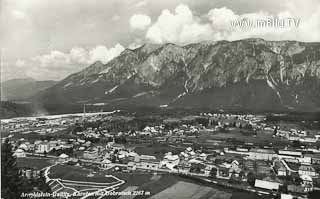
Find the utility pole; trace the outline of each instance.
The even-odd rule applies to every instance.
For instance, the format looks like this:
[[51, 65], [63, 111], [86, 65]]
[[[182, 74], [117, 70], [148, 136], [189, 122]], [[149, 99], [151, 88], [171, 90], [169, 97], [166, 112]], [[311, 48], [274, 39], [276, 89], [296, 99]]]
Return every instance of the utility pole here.
[[4, 50], [5, 49], [1, 48], [0, 55], [0, 101], [2, 101], [2, 68], [4, 64], [3, 57], [4, 59]]
[[83, 107], [83, 117], [85, 117], [86, 111], [86, 104], [84, 104]]

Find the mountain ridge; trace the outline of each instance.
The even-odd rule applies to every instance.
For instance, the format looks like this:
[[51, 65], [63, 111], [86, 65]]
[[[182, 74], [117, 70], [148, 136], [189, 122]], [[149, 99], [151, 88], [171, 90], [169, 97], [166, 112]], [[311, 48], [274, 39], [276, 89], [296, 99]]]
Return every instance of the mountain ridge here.
[[58, 82], [51, 80], [47, 80], [39, 81], [32, 78], [20, 78], [18, 79], [12, 79], [2, 82], [1, 83], [1, 100], [12, 100], [17, 101], [26, 100], [34, 95], [35, 95], [40, 91], [44, 90], [51, 87], [52, 86]]
[[106, 64], [97, 62], [77, 73], [72, 74], [52, 87], [36, 95], [33, 100], [44, 103], [93, 103], [142, 105], [158, 107], [162, 105], [219, 108], [259, 109], [294, 110], [320, 110], [320, 43], [315, 42], [311, 43], [292, 41], [270, 41], [254, 38], [234, 41], [208, 41], [181, 46], [170, 43], [161, 45], [155, 44], [146, 44], [133, 50], [127, 49]]

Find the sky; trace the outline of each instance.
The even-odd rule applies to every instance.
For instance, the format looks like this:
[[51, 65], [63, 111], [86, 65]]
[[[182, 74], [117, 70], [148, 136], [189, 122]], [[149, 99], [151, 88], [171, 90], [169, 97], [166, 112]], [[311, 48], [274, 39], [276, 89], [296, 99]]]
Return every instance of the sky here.
[[[270, 0], [266, 1], [258, 0], [53, 0], [0, 0], [0, 30], [1, 64], [1, 81], [16, 78], [33, 78], [37, 80], [60, 80], [71, 74], [79, 71], [97, 61], [106, 63], [118, 55], [126, 48], [136, 48], [145, 43], [172, 43], [183, 45], [208, 40], [235, 40], [253, 37], [257, 37], [269, 40], [295, 40], [307, 42], [320, 42], [320, 0]], [[256, 27], [246, 26], [239, 27], [238, 22], [244, 20], [255, 23], [256, 21], [278, 19], [278, 23], [281, 19], [285, 25], [279, 26]]]

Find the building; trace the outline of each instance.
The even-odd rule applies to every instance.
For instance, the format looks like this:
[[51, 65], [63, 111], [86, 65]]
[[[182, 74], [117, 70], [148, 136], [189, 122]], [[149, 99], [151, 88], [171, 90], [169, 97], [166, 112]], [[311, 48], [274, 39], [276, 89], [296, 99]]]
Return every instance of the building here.
[[279, 150], [278, 153], [279, 156], [283, 156], [283, 158], [291, 158], [289, 157], [294, 158], [301, 158], [302, 156], [302, 152], [298, 151], [283, 150]]
[[301, 165], [298, 170], [298, 174], [301, 176], [306, 175], [312, 177], [316, 177], [317, 175], [317, 174], [314, 168], [310, 165]]
[[275, 163], [274, 161], [274, 165], [273, 167], [275, 171], [278, 176], [285, 176], [287, 175], [287, 171], [285, 167], [280, 161], [276, 161]]
[[136, 170], [136, 166], [135, 162], [128, 162], [127, 167], [128, 170], [132, 171]]
[[318, 164], [319, 166], [320, 162], [320, 154], [306, 154], [305, 157], [311, 158], [311, 164]]
[[266, 175], [270, 174], [271, 168], [269, 164], [266, 161], [258, 160], [256, 161], [255, 162], [255, 170], [257, 173]]
[[146, 160], [156, 160], [156, 157], [155, 156], [147, 155], [140, 155], [139, 157], [141, 161]]
[[24, 143], [22, 144], [17, 148], [23, 149], [24, 151], [28, 151], [29, 149], [28, 145], [30, 144], [30, 142], [27, 146], [27, 144]]
[[249, 159], [260, 160], [267, 160], [271, 161], [272, 159], [277, 157], [277, 155], [274, 150], [268, 149], [262, 149], [252, 148], [249, 153]]
[[112, 162], [108, 159], [104, 159], [102, 162], [101, 166], [104, 168], [105, 168], [109, 167]]
[[190, 172], [191, 164], [186, 161], [180, 161], [178, 165], [177, 166], [178, 171], [181, 173], [186, 173]]
[[22, 175], [26, 177], [28, 179], [35, 179], [40, 177], [40, 171], [38, 170], [36, 170], [32, 168], [22, 168], [20, 169], [21, 175]]
[[303, 182], [302, 183], [302, 187], [304, 187], [304, 191], [306, 192], [310, 192], [313, 191], [313, 181], [311, 177], [307, 175], [303, 175], [301, 176], [300, 176]]
[[218, 167], [217, 165], [217, 175], [215, 175], [219, 178], [226, 179], [230, 179], [231, 175], [230, 174], [230, 168], [227, 167], [223, 165], [219, 165]]
[[13, 155], [17, 157], [17, 158], [26, 157], [25, 151], [22, 149], [18, 148], [14, 153]]
[[62, 153], [59, 157], [59, 161], [61, 162], [64, 162], [68, 160], [69, 158], [69, 156], [63, 153], [63, 155]]
[[83, 156], [83, 158], [88, 159], [94, 159], [98, 158], [98, 150], [91, 150], [93, 149], [84, 151]]
[[268, 181], [256, 179], [255, 182], [255, 187], [264, 189], [273, 190], [278, 190], [279, 188], [280, 184], [281, 183]]
[[229, 169], [229, 175], [232, 176], [230, 175], [235, 174], [236, 177], [238, 177], [241, 171], [240, 165], [238, 161], [236, 160], [232, 161], [232, 162]]
[[315, 137], [311, 136], [305, 136], [305, 137], [300, 139], [299, 141], [302, 142], [311, 143], [315, 143], [319, 140]]
[[298, 193], [301, 194], [305, 193], [304, 187], [303, 187], [300, 185], [295, 185], [291, 184], [293, 185], [288, 185], [287, 188], [288, 192], [294, 193]]
[[281, 194], [281, 199], [293, 199], [293, 196], [290, 194]]
[[46, 153], [50, 151], [50, 146], [48, 142], [40, 142], [40, 143], [36, 145], [36, 153]]
[[155, 170], [159, 168], [159, 162], [155, 160], [142, 160], [138, 163], [136, 163], [136, 167], [140, 169], [150, 169], [154, 170], [153, 169]]
[[115, 144], [112, 145], [112, 148], [115, 150], [120, 150], [118, 151], [123, 150], [125, 149], [125, 146], [122, 144], [113, 143]]
[[164, 158], [161, 162], [161, 167], [164, 166], [170, 169], [174, 169], [172, 168], [176, 166], [179, 164], [180, 160], [180, 159], [178, 155], [172, 155], [172, 153], [168, 152], [170, 153], [166, 154]]

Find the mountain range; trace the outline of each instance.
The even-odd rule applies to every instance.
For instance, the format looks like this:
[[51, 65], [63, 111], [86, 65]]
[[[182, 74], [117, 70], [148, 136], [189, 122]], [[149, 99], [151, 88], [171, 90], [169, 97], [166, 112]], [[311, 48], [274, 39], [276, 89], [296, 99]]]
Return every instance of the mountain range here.
[[281, 111], [285, 110], [304, 111], [320, 111], [320, 43], [307, 43], [295, 41], [268, 41], [261, 39], [253, 38], [235, 41], [200, 42], [183, 46], [169, 43], [161, 45], [155, 44], [146, 44], [133, 50], [127, 48], [117, 57], [105, 64], [98, 61], [81, 71], [73, 74], [50, 87], [39, 92], [30, 99], [42, 104], [85, 104], [108, 105], [116, 107], [144, 106], [159, 107], [180, 107], [203, 108], [230, 110]]
[[49, 80], [47, 81], [38, 81], [31, 78], [26, 78], [22, 79], [13, 79], [5, 81], [1, 83], [1, 100], [10, 100], [17, 101], [26, 100], [35, 95], [40, 91], [41, 91], [53, 86], [53, 85], [58, 82]]

